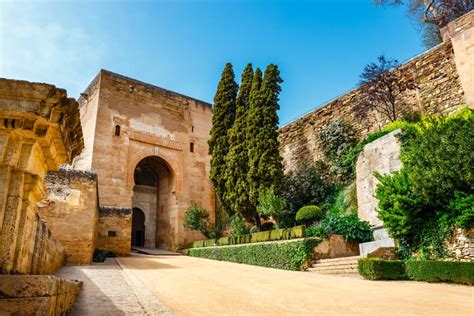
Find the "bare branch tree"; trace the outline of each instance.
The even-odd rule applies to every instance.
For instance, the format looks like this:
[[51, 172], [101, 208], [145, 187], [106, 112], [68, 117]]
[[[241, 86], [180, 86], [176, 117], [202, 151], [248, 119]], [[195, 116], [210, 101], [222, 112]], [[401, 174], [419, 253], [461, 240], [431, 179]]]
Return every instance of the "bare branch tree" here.
[[440, 30], [450, 22], [474, 9], [474, 0], [373, 0], [374, 5], [383, 5], [398, 6], [402, 5], [406, 7], [408, 14], [423, 30], [423, 40], [426, 46], [430, 47], [433, 46], [441, 41]]
[[407, 90], [416, 88], [413, 78], [402, 77], [401, 73], [393, 70], [399, 65], [397, 60], [389, 59], [382, 55], [378, 57], [378, 63], [371, 63], [366, 65], [360, 77], [362, 102], [370, 108], [374, 109], [392, 122], [398, 119], [400, 114], [400, 107], [404, 106], [404, 102], [400, 95]]

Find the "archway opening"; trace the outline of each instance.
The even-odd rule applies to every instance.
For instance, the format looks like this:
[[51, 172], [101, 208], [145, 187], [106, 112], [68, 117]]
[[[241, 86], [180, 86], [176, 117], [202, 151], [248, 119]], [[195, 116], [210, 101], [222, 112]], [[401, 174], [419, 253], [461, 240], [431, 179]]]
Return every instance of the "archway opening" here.
[[134, 173], [134, 182], [132, 207], [141, 209], [144, 213], [146, 230], [144, 234], [144, 246], [151, 248], [159, 248], [168, 249], [172, 248], [173, 230], [171, 223], [174, 217], [173, 188], [173, 174], [168, 163], [160, 157], [151, 156], [143, 159], [137, 164]]
[[132, 219], [132, 241], [131, 239], [132, 246], [143, 247], [145, 244], [145, 215], [141, 209], [137, 208], [133, 208]]

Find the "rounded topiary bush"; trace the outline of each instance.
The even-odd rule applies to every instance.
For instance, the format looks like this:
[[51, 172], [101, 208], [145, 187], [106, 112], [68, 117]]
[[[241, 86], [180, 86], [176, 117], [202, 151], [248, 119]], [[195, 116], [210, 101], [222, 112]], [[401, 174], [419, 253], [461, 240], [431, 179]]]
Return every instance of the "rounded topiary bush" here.
[[321, 209], [317, 206], [313, 205], [309, 205], [301, 208], [297, 212], [295, 217], [296, 221], [304, 224], [310, 224], [321, 219], [323, 217], [323, 213]]

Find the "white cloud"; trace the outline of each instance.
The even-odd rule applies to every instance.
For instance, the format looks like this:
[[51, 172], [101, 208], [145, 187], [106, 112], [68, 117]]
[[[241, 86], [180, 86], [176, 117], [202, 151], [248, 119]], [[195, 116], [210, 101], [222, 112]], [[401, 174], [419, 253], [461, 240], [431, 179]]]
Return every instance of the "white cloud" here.
[[0, 2], [0, 76], [9, 78], [50, 83], [62, 88], [66, 88], [70, 96], [78, 97], [79, 93], [86, 87], [100, 67], [105, 48], [94, 36], [86, 31], [85, 25], [81, 25], [78, 19], [74, 19], [74, 15], [55, 8], [57, 3], [50, 4], [42, 3]]

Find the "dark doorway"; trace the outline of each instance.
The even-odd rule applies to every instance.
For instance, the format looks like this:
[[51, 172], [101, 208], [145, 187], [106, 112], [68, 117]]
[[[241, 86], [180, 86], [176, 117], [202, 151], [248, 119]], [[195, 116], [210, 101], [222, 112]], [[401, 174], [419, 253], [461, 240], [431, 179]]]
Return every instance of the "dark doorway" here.
[[145, 216], [143, 212], [143, 211], [138, 208], [133, 208], [132, 221], [132, 246], [143, 247], [145, 242]]

